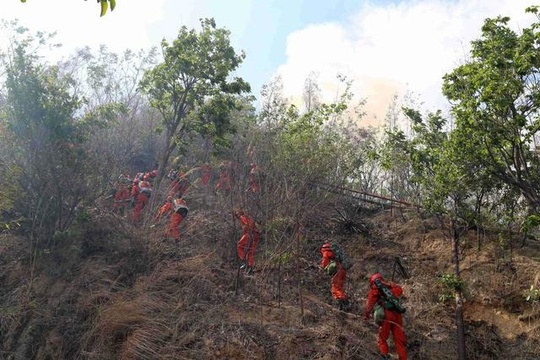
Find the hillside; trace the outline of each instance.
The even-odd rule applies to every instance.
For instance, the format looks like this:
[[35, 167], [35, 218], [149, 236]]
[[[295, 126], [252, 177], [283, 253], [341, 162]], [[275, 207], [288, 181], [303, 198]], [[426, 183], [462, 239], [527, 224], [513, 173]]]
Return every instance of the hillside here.
[[[249, 276], [238, 272], [235, 259], [235, 244], [240, 232], [227, 211], [192, 201], [191, 211], [182, 228], [182, 239], [178, 245], [161, 239], [159, 226], [135, 228], [127, 221], [98, 206], [80, 218], [75, 229], [34, 254], [30, 253], [30, 245], [20, 235], [5, 233], [0, 236], [0, 335], [2, 359], [377, 359], [376, 326], [362, 317], [369, 276], [376, 271], [392, 278], [395, 260], [398, 256], [411, 278], [405, 279], [396, 272], [393, 279], [404, 285], [406, 298], [405, 330], [409, 340], [409, 359], [456, 359], [456, 335], [452, 301], [440, 303], [439, 298], [444, 291], [437, 276], [452, 273], [450, 240], [433, 219], [422, 220], [412, 211], [383, 210], [371, 212], [353, 211], [349, 223], [344, 223], [328, 203], [328, 209], [309, 214], [303, 237], [293, 238], [293, 226], [286, 218], [274, 221], [271, 230], [281, 234], [279, 242], [271, 244], [263, 237], [256, 259], [256, 273]], [[464, 234], [461, 263], [466, 289], [465, 313], [469, 359], [540, 359], [540, 309], [526, 302], [523, 294], [533, 284], [540, 285], [540, 242], [531, 240], [511, 253], [497, 250], [497, 236], [487, 234], [478, 239], [475, 231]], [[328, 240], [339, 241], [355, 264], [348, 273], [347, 292], [354, 301], [349, 312], [338, 311], [330, 296], [330, 278], [318, 269], [320, 244]]]

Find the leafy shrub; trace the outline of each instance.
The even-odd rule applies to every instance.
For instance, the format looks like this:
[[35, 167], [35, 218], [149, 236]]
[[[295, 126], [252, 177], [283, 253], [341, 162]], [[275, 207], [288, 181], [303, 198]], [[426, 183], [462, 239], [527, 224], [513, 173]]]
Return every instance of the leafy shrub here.
[[455, 296], [455, 292], [458, 291], [463, 292], [465, 289], [465, 284], [463, 280], [453, 274], [443, 274], [439, 276], [438, 281], [442, 287], [442, 291], [439, 295], [439, 302], [446, 302], [452, 300]]
[[527, 290], [524, 292], [524, 296], [526, 301], [532, 303], [536, 303], [540, 302], [540, 289], [535, 287], [534, 285], [530, 285], [532, 286]]

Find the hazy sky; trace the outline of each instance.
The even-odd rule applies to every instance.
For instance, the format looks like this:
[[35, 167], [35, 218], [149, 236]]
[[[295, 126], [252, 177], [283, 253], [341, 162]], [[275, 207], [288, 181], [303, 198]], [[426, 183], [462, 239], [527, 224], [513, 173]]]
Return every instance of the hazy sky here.
[[19, 19], [20, 24], [34, 30], [57, 31], [57, 41], [65, 45], [56, 56], [60, 57], [70, 53], [77, 47], [106, 45], [112, 51], [120, 52], [127, 48], [135, 50], [158, 46], [162, 38], [173, 39], [182, 25], [198, 29], [200, 17], [214, 17], [218, 26], [230, 29], [233, 44], [238, 51], [244, 50], [248, 56], [238, 73], [251, 83], [254, 95], [259, 96], [261, 86], [278, 73], [282, 74], [287, 97], [299, 97], [305, 78], [311, 71], [317, 71], [328, 100], [335, 95], [336, 75], [341, 73], [354, 80], [354, 91], [359, 97], [367, 98], [368, 121], [372, 122], [383, 117], [393, 94], [402, 94], [407, 90], [417, 94], [428, 109], [443, 108], [446, 104], [440, 92], [441, 77], [466, 59], [470, 41], [478, 37], [484, 18], [502, 15], [511, 16], [511, 26], [517, 30], [529, 25], [534, 18], [523, 11], [535, 0], [405, 0], [399, 1], [375, 0], [117, 0], [117, 8], [100, 19], [96, 0], [28, 0], [24, 5], [18, 0], [4, 0], [0, 17], [7, 20]]

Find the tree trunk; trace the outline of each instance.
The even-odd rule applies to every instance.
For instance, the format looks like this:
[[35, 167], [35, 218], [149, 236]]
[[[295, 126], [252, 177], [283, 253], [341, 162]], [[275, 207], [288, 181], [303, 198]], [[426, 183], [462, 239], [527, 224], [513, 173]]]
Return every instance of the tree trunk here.
[[[461, 289], [457, 288], [455, 290], [455, 297], [456, 305], [455, 314], [456, 318], [458, 354], [458, 360], [467, 360], [465, 337], [465, 329], [463, 315], [463, 298]], [[459, 235], [457, 230], [457, 226], [454, 220], [452, 220], [452, 240], [454, 263], [454, 272], [456, 279], [460, 279], [459, 247]]]
[[300, 264], [299, 260], [300, 258], [299, 253], [300, 255], [300, 241], [301, 239], [300, 228], [301, 230], [300, 223], [298, 220], [299, 214], [296, 215], [296, 220], [294, 237], [296, 248], [295, 254], [296, 262], [296, 270], [297, 270], [296, 274], [298, 294], [300, 305], [300, 311], [301, 321], [302, 325], [305, 325], [305, 314], [303, 297], [302, 286], [303, 281], [301, 277]]
[[166, 141], [165, 147], [162, 153], [160, 154], [158, 162], [158, 170], [157, 168], [158, 173], [157, 177], [156, 182], [157, 185], [161, 184], [161, 182], [166, 175], [165, 172], [167, 168], [169, 160], [171, 154], [174, 149], [173, 145], [171, 144], [172, 140], [168, 137]]

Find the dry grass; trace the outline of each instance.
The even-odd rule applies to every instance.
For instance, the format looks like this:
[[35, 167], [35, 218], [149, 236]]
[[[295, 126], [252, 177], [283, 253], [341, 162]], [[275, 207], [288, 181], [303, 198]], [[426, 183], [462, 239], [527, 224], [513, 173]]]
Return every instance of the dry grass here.
[[133, 299], [126, 299], [120, 296], [99, 311], [93, 327], [86, 336], [85, 347], [95, 355], [103, 356], [111, 353], [111, 349], [120, 359], [155, 359], [164, 340], [168, 333], [168, 328], [156, 315], [169, 305], [164, 303], [148, 294], [144, 294]]
[[[376, 270], [391, 278], [395, 256], [402, 257], [411, 276], [408, 280], [395, 274], [394, 279], [404, 285], [406, 297], [405, 330], [411, 344], [410, 358], [424, 360], [455, 360], [456, 338], [452, 303], [440, 303], [438, 274], [452, 273], [451, 246], [445, 233], [438, 228], [436, 222], [422, 220], [407, 212], [395, 217], [388, 211], [373, 218], [358, 220], [369, 225], [370, 235], [343, 233], [330, 222], [316, 222], [317, 218], [307, 214], [313, 226], [306, 229], [305, 240], [293, 243], [289, 229], [263, 240], [256, 262], [258, 272], [251, 277], [240, 276], [236, 283], [235, 246], [239, 233], [226, 212], [194, 210], [185, 221], [179, 245], [161, 239], [159, 229], [142, 228], [135, 231], [128, 226], [119, 225], [105, 214], [104, 227], [87, 239], [88, 250], [75, 266], [65, 270], [61, 277], [54, 277], [48, 272], [40, 272], [34, 281], [34, 303], [41, 308], [22, 311], [23, 299], [28, 292], [28, 266], [15, 260], [25, 249], [1, 250], [3, 288], [0, 297], [3, 301], [0, 314], [0, 335], [6, 350], [13, 354], [31, 339], [38, 349], [34, 354], [37, 358], [130, 359], [376, 359], [376, 326], [363, 321], [362, 313], [367, 291], [367, 277]], [[538, 255], [529, 249], [515, 249], [511, 265], [494, 257], [495, 245], [485, 238], [479, 251], [475, 245], [475, 236], [465, 237], [461, 261], [463, 277], [467, 285], [465, 312], [469, 358], [473, 360], [500, 358], [531, 359], [540, 352], [540, 319], [532, 317], [520, 322], [519, 316], [534, 308], [524, 300], [522, 291], [539, 282]], [[338, 312], [330, 297], [330, 279], [318, 270], [320, 244], [328, 240], [341, 242], [355, 264], [348, 274], [347, 290], [353, 301], [352, 313]], [[295, 256], [277, 267], [277, 260], [283, 253]], [[30, 318], [41, 332], [24, 331]], [[108, 231], [121, 234], [117, 237], [107, 235]], [[1, 242], [0, 249], [10, 249]]]

